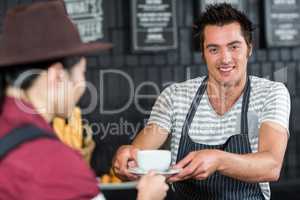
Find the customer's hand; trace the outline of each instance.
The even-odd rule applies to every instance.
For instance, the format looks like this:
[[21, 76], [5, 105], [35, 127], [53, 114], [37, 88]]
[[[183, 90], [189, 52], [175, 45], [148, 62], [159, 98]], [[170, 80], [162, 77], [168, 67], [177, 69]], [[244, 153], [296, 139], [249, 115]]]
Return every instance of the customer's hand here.
[[137, 166], [136, 157], [138, 149], [135, 147], [131, 145], [123, 145], [125, 146], [121, 146], [117, 151], [115, 156], [113, 160], [113, 164], [112, 164], [114, 172], [116, 176], [123, 180], [134, 180], [138, 179], [138, 176], [131, 174], [128, 170], [129, 167], [135, 167]]
[[138, 193], [138, 197], [137, 200], [163, 200], [166, 196], [169, 186], [168, 186], [165, 181], [167, 179], [163, 176], [155, 174], [155, 172], [150, 172], [150, 173], [142, 177], [137, 186]]

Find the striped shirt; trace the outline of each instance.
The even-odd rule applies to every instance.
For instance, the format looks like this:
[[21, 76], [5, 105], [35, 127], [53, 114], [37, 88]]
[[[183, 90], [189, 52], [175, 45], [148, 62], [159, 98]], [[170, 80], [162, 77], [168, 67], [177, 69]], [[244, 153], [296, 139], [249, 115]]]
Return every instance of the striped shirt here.
[[[287, 89], [284, 84], [253, 76], [250, 76], [251, 84], [251, 92], [248, 113], [248, 131], [252, 152], [258, 152], [258, 140], [259, 128], [263, 122], [270, 121], [277, 123], [284, 127], [289, 134], [290, 97]], [[197, 90], [204, 78], [199, 76], [198, 78], [189, 80], [182, 83], [175, 83], [165, 89], [157, 99], [152, 109], [148, 124], [154, 123], [163, 128], [172, 134], [171, 142], [172, 160], [173, 165], [176, 161], [181, 135], [182, 127], [191, 104]], [[240, 125], [242, 101], [242, 94], [231, 109], [221, 116], [217, 114], [211, 105], [208, 98], [207, 92], [205, 92], [202, 98], [190, 128], [189, 133], [194, 142], [211, 145], [224, 144], [227, 139], [231, 136], [240, 133]], [[270, 199], [270, 191], [268, 182], [259, 184], [266, 199]]]

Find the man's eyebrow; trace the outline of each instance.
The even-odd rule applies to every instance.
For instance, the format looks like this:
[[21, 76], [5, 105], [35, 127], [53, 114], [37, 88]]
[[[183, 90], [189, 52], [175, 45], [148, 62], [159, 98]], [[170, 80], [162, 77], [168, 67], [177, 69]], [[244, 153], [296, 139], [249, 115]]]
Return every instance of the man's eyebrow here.
[[241, 44], [242, 42], [237, 40], [232, 42], [231, 42], [226, 45], [229, 46], [236, 44]]
[[208, 44], [207, 46], [206, 44], [206, 48], [215, 48], [220, 46], [216, 44]]
[[[240, 44], [243, 42], [236, 40], [234, 41], [233, 41], [227, 44], [227, 46], [230, 46], [236, 44]], [[221, 45], [213, 44], [208, 44], [207, 46], [206, 44], [206, 48], [215, 48], [220, 46]]]

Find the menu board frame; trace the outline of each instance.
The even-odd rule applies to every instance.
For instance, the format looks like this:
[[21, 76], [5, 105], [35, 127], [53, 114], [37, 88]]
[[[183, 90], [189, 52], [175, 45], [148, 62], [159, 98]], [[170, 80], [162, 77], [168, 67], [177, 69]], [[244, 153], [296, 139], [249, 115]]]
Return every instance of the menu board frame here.
[[162, 0], [162, 2], [166, 2], [167, 1], [171, 8], [171, 13], [172, 17], [170, 18], [172, 22], [168, 24], [168, 31], [161, 27], [158, 27], [163, 29], [161, 33], [165, 35], [168, 34], [172, 36], [171, 38], [166, 38], [164, 39], [171, 40], [172, 40], [168, 46], [168, 42], [154, 43], [149, 43], [148, 47], [145, 40], [143, 40], [143, 35], [146, 31], [147, 33], [147, 28], [139, 28], [138, 19], [137, 20], [138, 11], [137, 9], [138, 1], [147, 1], [145, 0], [131, 0], [131, 13], [132, 43], [132, 48], [134, 52], [160, 51], [173, 50], [178, 48], [178, 35], [177, 18], [177, 14], [176, 10], [177, 2], [176, 0]]
[[[104, 40], [105, 38], [105, 18], [107, 17], [105, 14], [104, 0], [84, 0], [86, 1], [78, 0], [64, 0], [66, 5], [66, 8], [70, 18], [77, 27], [80, 34], [80, 36], [83, 42], [89, 42], [99, 40]], [[72, 7], [71, 3], [75, 5]], [[78, 5], [75, 4], [78, 3]]]
[[[266, 42], [268, 47], [285, 47], [296, 46], [300, 46], [300, 6], [299, 2], [296, 0], [295, 1], [297, 5], [297, 1], [299, 6], [298, 8], [298, 14], [296, 9], [294, 13], [296, 13], [299, 15], [299, 20], [294, 20], [294, 22], [298, 22], [298, 24], [293, 26], [298, 30], [298, 34], [296, 33], [294, 34], [296, 38], [298, 35], [298, 39], [296, 40], [288, 40], [284, 41], [279, 38], [273, 35], [276, 33], [276, 30], [274, 26], [278, 26], [282, 25], [283, 27], [277, 31], [284, 30], [285, 25], [286, 26], [291, 26], [292, 22], [288, 22], [282, 23], [278, 22], [274, 24], [271, 18], [273, 14], [272, 10], [273, 0], [264, 0], [264, 14], [265, 32]], [[291, 11], [287, 12], [288, 11], [281, 13], [278, 14], [284, 14], [286, 13], [291, 14]], [[287, 9], [282, 7], [281, 10]]]

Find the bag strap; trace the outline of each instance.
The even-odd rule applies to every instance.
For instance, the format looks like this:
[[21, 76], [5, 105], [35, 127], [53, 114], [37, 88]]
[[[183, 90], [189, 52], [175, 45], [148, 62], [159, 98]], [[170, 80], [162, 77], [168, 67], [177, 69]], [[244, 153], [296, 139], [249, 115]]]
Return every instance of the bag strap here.
[[26, 126], [19, 127], [14, 129], [4, 136], [5, 137], [0, 138], [0, 159], [10, 152], [12, 150], [16, 148], [22, 144], [28, 141], [30, 141], [41, 138], [57, 139], [57, 137], [53, 134], [47, 133], [43, 130], [32, 125], [24, 125]]

